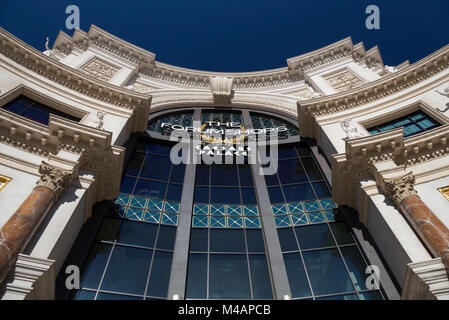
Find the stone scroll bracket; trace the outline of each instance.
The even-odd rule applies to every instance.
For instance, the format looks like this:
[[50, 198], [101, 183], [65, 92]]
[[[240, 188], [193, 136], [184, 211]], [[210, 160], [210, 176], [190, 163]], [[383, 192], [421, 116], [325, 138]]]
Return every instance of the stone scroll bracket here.
[[210, 86], [213, 96], [215, 103], [222, 104], [230, 104], [233, 97], [233, 77], [214, 76], [216, 77], [210, 77]]

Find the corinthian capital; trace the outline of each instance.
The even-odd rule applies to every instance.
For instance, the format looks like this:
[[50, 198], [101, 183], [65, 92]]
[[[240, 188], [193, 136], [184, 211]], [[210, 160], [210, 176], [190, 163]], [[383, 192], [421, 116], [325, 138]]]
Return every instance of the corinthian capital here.
[[414, 188], [415, 180], [415, 176], [410, 172], [405, 175], [393, 178], [384, 179], [384, 192], [387, 197], [394, 202], [397, 207], [401, 202], [403, 200], [407, 197], [413, 195], [418, 195]]
[[41, 175], [40, 179], [37, 183], [37, 186], [41, 186], [46, 187], [53, 191], [57, 199], [61, 195], [64, 190], [70, 185], [71, 179], [73, 175], [73, 171], [58, 169], [45, 162], [43, 160], [39, 168], [39, 172]]

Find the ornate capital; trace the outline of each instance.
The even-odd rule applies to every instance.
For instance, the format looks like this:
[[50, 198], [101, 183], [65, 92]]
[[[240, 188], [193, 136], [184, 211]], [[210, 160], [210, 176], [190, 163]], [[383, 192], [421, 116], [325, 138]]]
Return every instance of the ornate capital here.
[[406, 198], [413, 195], [417, 195], [416, 189], [415, 191], [414, 187], [415, 181], [415, 176], [411, 172], [399, 177], [384, 179], [384, 192], [387, 197], [393, 201], [395, 205], [399, 207], [399, 204]]
[[73, 171], [58, 169], [43, 161], [39, 168], [39, 172], [41, 175], [40, 180], [36, 183], [38, 187], [39, 186], [47, 187], [54, 192], [57, 199], [61, 195], [64, 190], [70, 185], [71, 179], [73, 175]]

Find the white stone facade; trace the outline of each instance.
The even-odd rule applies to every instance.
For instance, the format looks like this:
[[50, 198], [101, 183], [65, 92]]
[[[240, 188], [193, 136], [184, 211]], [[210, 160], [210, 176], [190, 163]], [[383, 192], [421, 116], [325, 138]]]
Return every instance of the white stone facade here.
[[[66, 111], [82, 119], [78, 124], [52, 115], [48, 126], [39, 125], [0, 108], [0, 175], [12, 179], [0, 193], [0, 226], [4, 224], [28, 195], [38, 178], [38, 168], [41, 162], [52, 160], [70, 164], [78, 169], [79, 175], [47, 216], [47, 221], [34, 235], [20, 260], [3, 298], [33, 299], [53, 297], [53, 291], [43, 292], [38, 289], [46, 285], [50, 288], [83, 224], [90, 217], [93, 204], [104, 199], [113, 199], [118, 191], [124, 159], [124, 144], [133, 132], [145, 132], [149, 114], [182, 107], [227, 105], [268, 111], [298, 120], [301, 136], [315, 139], [332, 166], [333, 198], [337, 203], [355, 208], [363, 225], [369, 230], [392, 273], [403, 290], [402, 297], [417, 299], [447, 299], [447, 291], [437, 294], [431, 283], [417, 284], [425, 268], [433, 267], [438, 269], [438, 282], [447, 285], [447, 275], [436, 267], [435, 259], [397, 209], [387, 200], [378, 186], [379, 177], [390, 177], [405, 171], [412, 171], [416, 178], [416, 187], [422, 199], [445, 225], [449, 226], [449, 203], [436, 189], [449, 185], [449, 123], [448, 96], [443, 94], [449, 87], [449, 45], [410, 66], [407, 62], [395, 67], [395, 72], [385, 67], [377, 47], [365, 51], [363, 43], [353, 44], [350, 37], [318, 50], [289, 59], [285, 68], [245, 73], [217, 73], [186, 69], [157, 62], [154, 54], [126, 42], [93, 25], [88, 32], [77, 29], [71, 37], [60, 31], [49, 56], [37, 51], [0, 28], [0, 106], [22, 94], [61, 111]], [[413, 110], [423, 110], [444, 125], [431, 131], [404, 139], [401, 129], [370, 136], [367, 130], [371, 125], [388, 121]], [[40, 270], [42, 280], [30, 280], [19, 289], [26, 264]], [[345, 119], [350, 120], [358, 135], [349, 136], [340, 124]], [[48, 269], [34, 266], [41, 259]]]

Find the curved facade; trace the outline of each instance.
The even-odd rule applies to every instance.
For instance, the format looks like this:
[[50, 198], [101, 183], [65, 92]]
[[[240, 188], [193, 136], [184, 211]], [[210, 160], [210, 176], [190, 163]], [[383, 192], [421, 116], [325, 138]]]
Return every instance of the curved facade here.
[[362, 299], [449, 299], [449, 222], [449, 163], [447, 141], [449, 134], [449, 46], [411, 65], [407, 61], [395, 67], [384, 66], [377, 46], [369, 50], [347, 38], [323, 48], [288, 60], [285, 68], [246, 73], [213, 73], [177, 67], [157, 62], [154, 55], [92, 25], [88, 33], [78, 29], [71, 37], [61, 31], [51, 49], [41, 53], [0, 28], [0, 200], [3, 209], [0, 215], [0, 272], [3, 299]]

